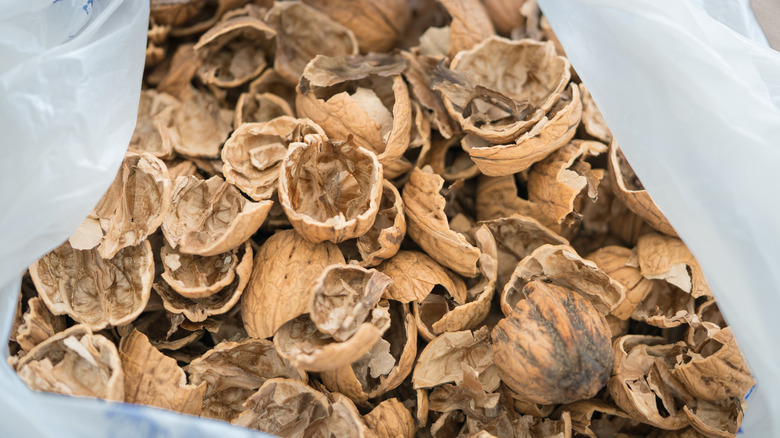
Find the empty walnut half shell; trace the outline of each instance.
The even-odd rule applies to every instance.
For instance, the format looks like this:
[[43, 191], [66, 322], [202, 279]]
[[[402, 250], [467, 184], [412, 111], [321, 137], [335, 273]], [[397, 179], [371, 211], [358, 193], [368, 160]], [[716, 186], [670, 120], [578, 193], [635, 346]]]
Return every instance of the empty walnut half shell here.
[[46, 340], [55, 334], [65, 330], [66, 326], [66, 321], [64, 317], [52, 315], [41, 298], [36, 296], [32, 298], [28, 301], [27, 311], [21, 316], [21, 320], [18, 325], [12, 331], [12, 335], [23, 351], [28, 352], [37, 345]]
[[307, 371], [326, 371], [347, 366], [359, 359], [371, 350], [390, 326], [390, 319], [387, 307], [377, 306], [370, 313], [366, 321], [361, 323], [353, 336], [343, 342], [338, 342], [328, 335], [321, 333], [308, 315], [303, 315], [281, 326], [273, 339], [274, 345], [280, 355], [289, 361], [292, 365]]
[[139, 105], [135, 130], [132, 135], [128, 149], [129, 152], [140, 153], [146, 152], [156, 157], [163, 159], [171, 158], [173, 154], [172, 145], [168, 142], [164, 142], [158, 129], [158, 125], [167, 125], [170, 121], [173, 107], [181, 104], [176, 98], [166, 93], [157, 91], [153, 89], [142, 90]]
[[497, 176], [510, 175], [530, 168], [532, 164], [543, 159], [551, 153], [561, 147], [572, 139], [580, 122], [582, 105], [581, 105], [579, 88], [573, 84], [561, 94], [559, 99], [546, 115], [529, 130], [515, 139], [513, 143], [502, 145], [488, 145], [469, 148], [469, 154], [484, 175]]
[[625, 289], [621, 284], [599, 269], [595, 263], [581, 258], [572, 248], [566, 245], [543, 245], [536, 249], [528, 256], [518, 263], [509, 281], [504, 288], [501, 300], [501, 307], [506, 315], [510, 315], [515, 307], [523, 298], [525, 293], [524, 289], [525, 285], [534, 280], [544, 281], [562, 286], [587, 298], [600, 313], [608, 314], [624, 299]]
[[638, 264], [636, 253], [630, 249], [618, 246], [606, 246], [585, 257], [597, 265], [599, 269], [618, 282], [624, 287], [625, 296], [612, 311], [612, 315], [623, 320], [628, 319], [637, 307], [650, 292], [653, 286], [652, 282], [641, 275]]
[[293, 230], [286, 230], [278, 232], [266, 240], [257, 252], [250, 281], [242, 300], [242, 319], [248, 334], [256, 338], [267, 338], [272, 336], [281, 325], [309, 311], [311, 300], [310, 290], [313, 283], [327, 266], [338, 263], [344, 263], [343, 255], [337, 246], [329, 242], [313, 243], [306, 240]]
[[175, 314], [183, 314], [189, 321], [200, 322], [213, 315], [218, 315], [226, 313], [234, 307], [241, 297], [245, 288], [249, 281], [252, 267], [252, 247], [248, 241], [234, 256], [241, 261], [235, 266], [235, 275], [231, 282], [216, 292], [199, 297], [187, 296], [177, 293], [166, 280], [154, 284], [155, 290], [162, 299], [166, 310]]
[[[239, 126], [225, 143], [221, 153], [223, 164], [223, 172], [227, 181], [235, 185], [255, 201], [269, 199], [276, 191], [281, 163], [287, 152], [287, 145], [296, 137], [300, 137], [296, 141], [302, 140], [302, 135], [313, 133], [322, 133], [321, 129], [309, 121], [284, 116], [262, 123], [247, 123]], [[294, 135], [298, 130], [299, 134]]]
[[645, 189], [631, 167], [614, 139], [609, 146], [608, 165], [611, 182], [615, 195], [632, 211], [639, 216], [655, 229], [671, 236], [677, 236], [676, 232]]
[[[324, 13], [303, 3], [296, 1], [276, 2], [265, 17], [265, 21], [277, 31], [276, 44], [276, 53], [274, 59], [274, 70], [290, 84], [297, 84], [302, 75], [307, 64], [317, 55], [334, 56], [353, 55], [358, 53], [358, 43], [353, 32]], [[347, 5], [338, 4], [341, 17], [351, 10]]]
[[119, 351], [125, 376], [124, 385], [127, 402], [154, 406], [197, 416], [201, 411], [203, 400], [203, 395], [206, 389], [205, 384], [195, 385], [188, 385], [186, 374], [178, 365], [175, 359], [166, 356], [158, 350], [151, 344], [146, 336], [134, 329], [130, 334], [122, 338], [119, 345]]
[[108, 400], [125, 401], [124, 378], [120, 357], [114, 344], [103, 336], [94, 334], [88, 326], [80, 324], [54, 335], [34, 348], [21, 358], [15, 367], [19, 376], [31, 389], [70, 395], [102, 398]]
[[479, 274], [478, 261], [481, 253], [479, 249], [471, 244], [462, 234], [451, 229], [448, 218], [445, 213], [446, 199], [440, 194], [445, 181], [428, 166], [422, 169], [417, 168], [413, 169], [408, 182], [403, 187], [403, 199], [408, 221], [408, 234], [429, 255], [441, 264], [466, 277], [474, 277]]
[[282, 165], [279, 180], [279, 200], [294, 228], [305, 238], [313, 242], [330, 241], [336, 243], [363, 235], [371, 228], [378, 212], [382, 194], [382, 168], [373, 153], [358, 146], [349, 139], [343, 142], [332, 142], [317, 134], [306, 135], [303, 142], [291, 143]]
[[328, 409], [329, 402], [324, 394], [297, 380], [278, 378], [273, 378], [265, 381], [258, 391], [251, 396], [244, 404], [245, 410], [231, 422], [236, 425], [255, 429], [283, 437], [306, 437], [315, 435], [329, 415]]
[[242, 93], [238, 98], [234, 114], [234, 119], [233, 126], [238, 127], [245, 123], [264, 123], [283, 116], [294, 117], [294, 112], [289, 103], [281, 97], [270, 93]]
[[695, 298], [712, 295], [699, 263], [680, 239], [656, 233], [652, 233], [641, 236], [637, 244], [636, 250], [641, 273], [645, 278], [663, 280], [689, 293]]
[[201, 256], [182, 253], [172, 248], [166, 243], [162, 248], [160, 256], [164, 271], [161, 275], [163, 279], [175, 292], [187, 298], [197, 299], [206, 297], [215, 294], [232, 282], [236, 274], [236, 267], [239, 261], [238, 250], [234, 249], [225, 253], [212, 256]]
[[413, 317], [407, 305], [391, 300], [389, 301], [390, 327], [370, 351], [352, 364], [334, 370], [324, 371], [320, 375], [323, 382], [330, 390], [344, 394], [357, 403], [363, 403], [370, 399], [378, 397], [399, 386], [411, 372], [417, 352], [417, 331]]
[[273, 202], [269, 201], [252, 202], [243, 197], [237, 188], [217, 176], [204, 180], [196, 176], [177, 178], [172, 193], [172, 206], [162, 225], [162, 230], [169, 244], [183, 253], [211, 256], [229, 251], [237, 247], [257, 231], [267, 216]]
[[277, 354], [271, 342], [267, 340], [249, 338], [239, 342], [222, 342], [199, 358], [192, 361], [187, 368], [193, 385], [206, 384], [201, 415], [206, 417], [231, 421], [243, 411], [243, 403], [262, 386], [265, 381], [274, 378], [286, 378], [306, 381], [306, 375], [293, 367]]
[[[331, 139], [342, 141], [352, 136], [354, 144], [374, 152], [382, 165], [390, 165], [403, 155], [409, 144], [412, 121], [411, 116], [411, 103], [407, 86], [401, 75], [407, 64], [402, 58], [392, 55], [371, 53], [373, 54], [336, 57], [317, 56], [306, 67], [297, 88], [296, 107], [300, 117], [307, 117], [319, 125]], [[387, 175], [391, 178], [398, 175]]]
[[123, 248], [112, 259], [103, 259], [98, 253], [96, 249], [85, 251], [73, 249], [68, 241], [30, 266], [30, 274], [41, 297], [53, 315], [67, 314], [76, 321], [87, 325], [94, 330], [99, 330], [108, 326], [117, 326], [126, 324], [134, 320], [144, 309], [149, 299], [154, 275], [154, 262], [150, 243], [145, 240], [140, 245]]
[[414, 419], [409, 409], [396, 398], [392, 398], [379, 403], [374, 409], [363, 417], [369, 428], [378, 438], [413, 438], [415, 430]]
[[599, 182], [604, 176], [604, 169], [593, 169], [587, 160], [607, 151], [607, 146], [599, 142], [576, 140], [569, 143], [542, 161], [534, 165], [528, 176], [528, 190], [529, 200], [539, 205], [543, 214], [551, 221], [558, 224], [566, 223], [570, 225], [578, 219], [578, 213], [580, 209], [577, 202], [581, 194], [593, 200], [597, 199]]
[[541, 120], [558, 100], [570, 78], [568, 59], [556, 54], [553, 44], [529, 40], [512, 41], [501, 37], [493, 36], [474, 46], [471, 50], [457, 53], [449, 67], [458, 75], [447, 80], [458, 88], [460, 92], [453, 92], [453, 88], [443, 90], [444, 103], [451, 116], [457, 120], [465, 131], [476, 135], [491, 143], [498, 144], [511, 142]]
[[128, 153], [125, 158], [112, 184], [87, 218], [68, 240], [74, 249], [89, 250], [96, 247], [101, 257], [108, 259], [113, 257], [123, 248], [137, 245], [158, 229], [170, 207], [170, 196], [171, 186], [166, 166], [162, 161], [147, 153], [140, 154]]
[[365, 267], [373, 267], [394, 256], [399, 251], [401, 243], [406, 235], [406, 222], [402, 198], [398, 190], [392, 183], [385, 179], [382, 185], [382, 196], [376, 218], [370, 229], [363, 235], [357, 238], [357, 248], [362, 258], [361, 265]]
[[203, 64], [199, 70], [199, 74], [204, 83], [211, 84], [221, 87], [236, 87], [258, 76], [267, 67], [267, 58], [274, 52], [273, 39], [276, 33], [273, 29], [260, 19], [249, 16], [236, 16], [227, 19], [214, 26], [201, 36], [194, 49], [203, 60]]
[[233, 111], [222, 107], [216, 97], [212, 94], [190, 86], [187, 96], [180, 105], [174, 106], [170, 109], [172, 113], [167, 124], [157, 125], [164, 145], [170, 144], [176, 152], [189, 157], [215, 157], [219, 155], [220, 149], [232, 130]]
[[604, 317], [589, 300], [563, 287], [532, 280], [523, 289], [524, 298], [515, 305], [510, 316], [499, 321], [492, 333], [494, 358], [503, 382], [524, 399], [534, 403], [547, 404], [568, 403], [593, 397], [607, 383], [613, 363], [610, 329]]

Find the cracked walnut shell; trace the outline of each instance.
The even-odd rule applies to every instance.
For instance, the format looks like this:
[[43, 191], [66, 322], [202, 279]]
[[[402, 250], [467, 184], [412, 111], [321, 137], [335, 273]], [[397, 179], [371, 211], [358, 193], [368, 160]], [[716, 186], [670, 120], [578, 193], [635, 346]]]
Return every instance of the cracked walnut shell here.
[[336, 243], [363, 235], [371, 228], [378, 212], [382, 194], [382, 167], [373, 153], [356, 145], [350, 138], [343, 142], [332, 142], [317, 133], [304, 136], [304, 142], [291, 143], [280, 169], [279, 184], [279, 200], [295, 230], [310, 242], [321, 242], [326, 240]]
[[494, 360], [503, 382], [525, 400], [542, 404], [568, 403], [593, 397], [607, 382], [612, 368], [613, 358], [610, 329], [604, 317], [587, 299], [563, 287], [532, 280], [522, 288], [525, 298], [514, 306], [511, 315], [499, 321], [492, 332]]
[[149, 300], [154, 273], [154, 262], [150, 243], [145, 239], [140, 245], [123, 248], [112, 258], [107, 260], [102, 258], [95, 249], [85, 251], [73, 249], [68, 241], [30, 266], [30, 274], [42, 299], [53, 315], [68, 315], [78, 322], [85, 324], [94, 330], [99, 330], [108, 326], [117, 326], [126, 324], [134, 320], [144, 309]]

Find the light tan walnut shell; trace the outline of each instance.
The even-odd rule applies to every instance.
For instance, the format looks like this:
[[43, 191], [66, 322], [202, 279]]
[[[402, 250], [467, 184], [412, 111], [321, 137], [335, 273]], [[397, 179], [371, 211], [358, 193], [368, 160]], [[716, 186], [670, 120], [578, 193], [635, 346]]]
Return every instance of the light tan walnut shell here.
[[421, 112], [433, 127], [446, 139], [450, 139], [457, 130], [455, 122], [449, 115], [440, 96], [431, 88], [431, 76], [433, 68], [439, 60], [434, 57], [427, 56], [417, 53], [402, 51], [401, 54], [408, 66], [403, 75], [409, 85], [409, 89], [413, 102], [417, 102], [421, 108]]
[[197, 299], [207, 297], [216, 293], [233, 282], [236, 275], [236, 268], [239, 262], [238, 248], [212, 256], [201, 256], [182, 253], [171, 247], [166, 243], [161, 250], [160, 257], [164, 270], [160, 277], [176, 292], [186, 298]]
[[186, 176], [184, 177], [195, 175], [197, 172], [197, 167], [192, 161], [188, 160], [177, 160], [175, 161], [167, 162], [169, 178], [173, 184], [179, 176]]
[[738, 399], [731, 399], [721, 403], [712, 403], [702, 400], [697, 400], [694, 407], [684, 406], [683, 410], [686, 414], [692, 427], [702, 435], [707, 437], [722, 438], [732, 438], [739, 434], [744, 408]]
[[625, 289], [620, 283], [613, 279], [603, 271], [593, 262], [582, 258], [570, 247], [566, 245], [544, 245], [539, 247], [517, 264], [511, 278], [504, 288], [501, 299], [501, 307], [506, 315], [511, 314], [514, 308], [523, 298], [525, 285], [532, 281], [537, 280], [559, 285], [579, 294], [588, 299], [599, 312], [605, 315], [609, 313], [619, 305], [624, 298]]
[[12, 337], [19, 345], [23, 351], [28, 352], [37, 345], [48, 339], [55, 334], [63, 331], [66, 327], [66, 321], [64, 317], [52, 315], [40, 297], [34, 297], [28, 300], [27, 311], [21, 315], [21, 322], [12, 331]]
[[262, 386], [265, 381], [274, 378], [285, 378], [306, 381], [306, 374], [297, 370], [277, 354], [271, 342], [267, 340], [249, 338], [239, 342], [222, 342], [202, 356], [192, 361], [187, 368], [191, 383], [195, 385], [206, 384], [201, 416], [229, 421], [233, 420], [244, 410], [242, 404]]
[[[396, 162], [404, 153], [409, 145], [412, 122], [411, 103], [407, 86], [401, 75], [406, 66], [405, 61], [396, 55], [375, 54], [335, 57], [317, 56], [306, 67], [297, 89], [296, 106], [299, 117], [309, 118], [319, 125], [332, 140], [343, 141], [352, 136], [354, 144], [375, 153], [383, 166]], [[387, 174], [390, 179], [398, 175]]]
[[420, 153], [416, 162], [416, 166], [421, 168], [430, 166], [434, 172], [438, 174], [447, 181], [455, 181], [461, 179], [469, 179], [480, 175], [480, 171], [468, 154], [468, 149], [466, 145], [466, 139], [458, 135], [447, 139], [437, 136], [433, 137], [430, 142], [430, 146], [426, 149], [421, 149]]
[[276, 192], [281, 164], [287, 152], [287, 147], [291, 141], [301, 141], [306, 134], [322, 133], [321, 129], [309, 121], [283, 116], [266, 122], [258, 123], [247, 123], [239, 126], [225, 143], [221, 153], [223, 164], [223, 172], [227, 182], [233, 184], [255, 201], [269, 199]]
[[476, 329], [483, 320], [488, 316], [494, 294], [498, 268], [496, 242], [486, 225], [482, 225], [469, 230], [468, 235], [476, 244], [480, 251], [480, 257], [478, 263], [481, 275], [475, 279], [467, 279], [468, 287], [465, 296], [459, 297], [446, 294], [432, 293], [427, 295], [422, 301], [413, 303], [413, 308], [418, 329], [423, 338], [429, 341], [438, 335], [447, 332]]
[[204, 33], [194, 47], [195, 52], [203, 59], [203, 63], [197, 72], [204, 83], [226, 88], [239, 86], [258, 76], [268, 66], [267, 59], [271, 57], [274, 51], [273, 40], [276, 35], [275, 31], [261, 19], [248, 16], [236, 16], [222, 21]]
[[220, 149], [232, 130], [233, 111], [222, 107], [217, 99], [213, 94], [200, 90], [188, 85], [190, 87], [180, 105], [172, 107], [172, 114], [167, 124], [158, 127], [164, 145], [170, 144], [177, 153], [190, 157], [215, 157], [219, 155]]
[[658, 280], [651, 280], [652, 287], [645, 297], [635, 308], [631, 316], [632, 319], [638, 320], [646, 323], [650, 325], [662, 328], [670, 328], [679, 326], [687, 322], [695, 312], [695, 300], [690, 294], [683, 291], [677, 287]]
[[449, 114], [459, 122], [464, 131], [474, 134], [491, 143], [498, 144], [511, 142], [541, 120], [558, 100], [570, 78], [569, 64], [566, 58], [556, 55], [553, 44], [529, 40], [512, 41], [501, 37], [494, 36], [484, 40], [469, 50], [458, 53], [449, 66], [455, 74], [445, 80], [457, 88], [460, 92], [449, 92], [454, 89], [450, 87], [443, 91], [444, 102]]
[[401, 195], [393, 184], [385, 179], [382, 184], [382, 196], [376, 218], [370, 229], [363, 235], [357, 238], [357, 247], [362, 259], [361, 266], [368, 267], [374, 267], [396, 255], [406, 234], [406, 221], [403, 202]]
[[536, 220], [545, 227], [556, 233], [560, 233], [561, 225], [545, 213], [540, 205], [518, 196], [519, 187], [515, 176], [492, 177], [484, 176], [479, 177], [477, 184], [476, 204], [477, 220], [482, 221], [505, 218], [514, 215], [526, 216]]
[[503, 291], [504, 287], [511, 277], [518, 262], [528, 256], [539, 247], [546, 244], [555, 245], [569, 245], [568, 241], [543, 225], [533, 218], [516, 214], [483, 222], [487, 226], [496, 241], [497, 249], [498, 271], [496, 289]]
[[175, 26], [181, 26], [197, 16], [203, 8], [204, 4], [203, 0], [151, 0], [150, 15], [155, 22], [166, 25]]
[[411, 9], [409, 3], [404, 0], [349, 0], [336, 3], [328, 0], [304, 0], [305, 3], [322, 11], [354, 33], [361, 52], [385, 52], [393, 48], [396, 42], [403, 36], [411, 17]]
[[347, 340], [340, 342], [325, 334], [321, 333], [308, 315], [304, 315], [288, 322], [281, 326], [274, 337], [274, 345], [278, 353], [295, 366], [307, 371], [325, 371], [344, 367], [358, 360], [368, 352], [377, 344], [390, 325], [390, 317], [387, 307], [378, 306], [371, 310], [370, 317], [365, 322], [361, 323], [355, 333]]
[[495, 30], [487, 12], [482, 3], [478, 0], [442, 0], [441, 3], [452, 18], [449, 28], [450, 40], [450, 46], [448, 52], [450, 59], [459, 52], [472, 49], [474, 46], [495, 34]]
[[244, 123], [263, 123], [282, 116], [294, 117], [294, 111], [288, 102], [281, 97], [270, 93], [242, 93], [238, 99], [234, 113], [234, 120], [233, 125], [238, 128]]
[[468, 277], [474, 277], [479, 274], [478, 261], [481, 254], [479, 249], [468, 241], [464, 235], [451, 229], [449, 221], [445, 212], [446, 200], [440, 193], [444, 184], [444, 180], [428, 167], [422, 169], [416, 168], [411, 173], [409, 181], [403, 187], [403, 197], [408, 223], [408, 234], [424, 251], [438, 262], [459, 274]]
[[592, 399], [588, 400], [582, 400], [559, 407], [561, 411], [569, 412], [571, 419], [573, 431], [591, 438], [596, 438], [598, 437], [591, 427], [594, 415], [598, 413], [600, 419], [609, 416], [630, 419], [630, 416], [612, 404], [603, 401], [598, 399]]
[[510, 35], [514, 29], [524, 28], [525, 24], [526, 18], [521, 12], [521, 8], [527, 0], [483, 0], [484, 7], [497, 31], [506, 36]]
[[233, 16], [250, 15], [256, 18], [260, 18], [259, 13], [262, 9], [255, 5], [246, 5], [252, 0], [218, 0], [210, 2], [210, 6], [204, 13], [197, 14], [186, 22], [179, 25], [175, 25], [171, 30], [171, 36], [178, 37], [186, 37], [201, 34], [213, 27], [222, 19], [227, 19]]
[[170, 123], [173, 107], [180, 105], [178, 99], [166, 93], [152, 89], [142, 90], [139, 104], [136, 124], [128, 148], [128, 152], [141, 153], [145, 152], [162, 159], [172, 158], [173, 154], [172, 145], [168, 142], [164, 142], [158, 129], [158, 125], [165, 125]]
[[612, 135], [601, 113], [592, 98], [584, 83], [579, 83], [579, 89], [581, 94], [582, 104], [582, 121], [581, 126], [585, 133], [606, 144], [610, 144], [612, 140]]
[[645, 278], [663, 280], [689, 293], [695, 298], [712, 295], [699, 263], [680, 239], [656, 233], [651, 233], [642, 236], [637, 243], [636, 251], [641, 272]]
[[674, 374], [682, 383], [691, 394], [700, 399], [711, 401], [722, 401], [732, 397], [742, 399], [755, 383], [733, 335], [730, 326], [722, 329], [710, 323], [703, 323], [708, 337], [692, 350], [686, 352], [677, 358], [677, 363], [674, 368]]
[[581, 195], [596, 201], [598, 195], [598, 186], [600, 181], [604, 176], [604, 169], [593, 169], [587, 159], [595, 157], [607, 151], [607, 146], [599, 142], [575, 140], [569, 143], [542, 161], [534, 165], [528, 176], [528, 192], [530, 201], [539, 205], [542, 212], [551, 221], [558, 224], [570, 224], [576, 221], [579, 215], [579, 209], [576, 202]]
[[536, 162], [541, 160], [570, 141], [573, 137], [580, 122], [582, 108], [579, 89], [573, 84], [561, 94], [559, 99], [546, 115], [529, 130], [515, 139], [513, 143], [502, 145], [488, 145], [469, 148], [469, 154], [483, 174], [493, 176], [501, 176], [513, 174], [528, 169]]
[[376, 398], [398, 387], [407, 377], [411, 372], [417, 352], [417, 331], [413, 317], [407, 305], [393, 300], [389, 301], [390, 327], [381, 340], [365, 355], [350, 365], [320, 373], [321, 378], [326, 387], [335, 392], [342, 393], [357, 403], [363, 404], [369, 399]]
[[164, 74], [157, 85], [156, 90], [159, 92], [164, 92], [169, 94], [180, 100], [186, 100], [190, 98], [193, 89], [191, 85], [193, 79], [202, 64], [202, 60], [197, 55], [193, 49], [194, 43], [183, 43], [176, 49]]
[[30, 274], [40, 295], [49, 310], [55, 315], [67, 314], [76, 321], [87, 325], [94, 330], [99, 330], [108, 326], [117, 326], [126, 324], [134, 320], [144, 309], [149, 300], [154, 273], [154, 262], [150, 243], [144, 240], [140, 245], [123, 248], [112, 258], [107, 260], [102, 258], [95, 249], [86, 251], [76, 250], [67, 242], [35, 262], [30, 267]]
[[503, 408], [498, 405], [501, 395], [496, 392], [486, 391], [479, 379], [479, 373], [468, 365], [462, 364], [463, 374], [462, 382], [458, 384], [444, 384], [434, 388], [429, 397], [429, 407], [431, 411], [440, 412], [447, 412], [455, 410], [460, 410], [470, 417], [499, 417]]
[[497, 369], [493, 359], [492, 344], [490, 332], [485, 326], [473, 332], [468, 330], [457, 332], [450, 332], [442, 334], [427, 344], [419, 356], [412, 375], [412, 382], [415, 389], [435, 387], [447, 383], [461, 384], [463, 380], [463, 364], [467, 365], [479, 374], [481, 383], [486, 390], [492, 391], [498, 388], [500, 381]]
[[295, 109], [295, 104], [296, 92], [295, 87], [298, 83], [292, 84], [288, 83], [280, 74], [273, 69], [267, 69], [257, 78], [249, 84], [249, 93], [254, 94], [267, 94], [279, 97], [289, 104], [290, 108]]
[[244, 404], [245, 410], [231, 423], [241, 426], [255, 429], [280, 436], [293, 437], [313, 436], [315, 432], [327, 418], [329, 403], [325, 395], [297, 380], [277, 378], [266, 380], [259, 390], [250, 397]]
[[613, 245], [604, 247], [588, 255], [586, 259], [593, 262], [605, 273], [624, 287], [626, 297], [610, 312], [616, 317], [624, 320], [630, 317], [634, 311], [650, 292], [653, 286], [652, 282], [641, 275], [638, 264], [636, 253], [628, 248]]
[[583, 296], [566, 288], [536, 280], [528, 283], [522, 289], [524, 298], [513, 307], [510, 315], [495, 326], [492, 333], [493, 356], [502, 381], [521, 397], [530, 402], [542, 404], [568, 403], [593, 397], [606, 384], [612, 368], [613, 358], [610, 329], [603, 315]]
[[363, 235], [371, 228], [378, 212], [382, 194], [382, 167], [373, 153], [360, 147], [349, 139], [343, 142], [332, 142], [317, 134], [306, 135], [303, 142], [291, 143], [281, 166], [279, 181], [279, 200], [294, 228], [305, 238], [313, 242], [330, 241], [336, 243]]
[[676, 356], [682, 353], [685, 347], [682, 343], [662, 345], [663, 338], [639, 335], [627, 335], [614, 340], [615, 362], [612, 374], [607, 385], [609, 393], [617, 406], [636, 420], [666, 430], [679, 430], [690, 424], [681, 407], [687, 402], [694, 402], [692, 398], [672, 374], [671, 370], [674, 364]]
[[413, 438], [416, 429], [411, 412], [396, 398], [392, 398], [379, 403], [376, 407], [363, 417], [369, 428], [378, 438]]
[[[275, 2], [273, 6], [265, 16], [265, 22], [276, 30], [276, 53], [274, 59], [274, 70], [290, 84], [297, 84], [307, 64], [317, 55], [332, 56], [354, 55], [358, 53], [358, 43], [352, 31], [341, 24], [335, 16], [329, 16], [299, 1]], [[340, 17], [354, 10], [343, 4], [339, 4]]]
[[125, 401], [124, 377], [121, 361], [115, 345], [104, 337], [93, 333], [89, 326], [80, 324], [54, 335], [31, 350], [20, 359], [15, 368], [19, 376], [31, 389], [77, 396], [94, 397], [117, 401]]
[[310, 287], [327, 266], [338, 263], [344, 263], [344, 258], [336, 245], [328, 242], [312, 243], [304, 239], [292, 229], [278, 232], [266, 240], [257, 252], [251, 278], [242, 299], [242, 318], [248, 334], [256, 338], [267, 338], [272, 336], [281, 325], [309, 311], [311, 302]]
[[162, 229], [168, 243], [182, 253], [209, 256], [220, 254], [231, 250], [237, 247], [257, 231], [267, 216], [273, 202], [269, 201], [252, 202], [243, 197], [237, 188], [216, 176], [204, 181], [196, 176], [178, 177], [172, 191], [172, 206], [162, 225]]
[[615, 141], [611, 141], [608, 159], [608, 169], [614, 193], [629, 209], [639, 216], [655, 229], [671, 236], [677, 236], [675, 230], [644, 188]]
[[201, 411], [203, 400], [203, 395], [206, 389], [205, 384], [195, 385], [188, 385], [186, 375], [174, 359], [166, 356], [151, 345], [147, 337], [134, 329], [130, 334], [122, 338], [119, 344], [119, 351], [125, 376], [124, 385], [127, 402], [154, 406], [197, 416]]
[[176, 292], [167, 281], [157, 282], [154, 286], [155, 290], [162, 299], [165, 309], [171, 313], [182, 314], [189, 320], [193, 322], [201, 322], [210, 316], [224, 314], [231, 310], [239, 301], [249, 281], [253, 263], [252, 256], [253, 252], [251, 245], [247, 242], [243, 247], [243, 251], [238, 251], [235, 256], [239, 261], [235, 268], [235, 274], [232, 280], [228, 284], [217, 291], [201, 297], [186, 296]]
[[390, 277], [394, 281], [387, 289], [385, 293], [386, 298], [404, 303], [415, 302], [421, 302], [438, 286], [444, 288], [449, 295], [459, 300], [465, 301], [467, 292], [466, 285], [460, 277], [440, 265], [427, 254], [415, 251], [402, 250], [376, 268]]
[[149, 154], [140, 154], [128, 153], [125, 158], [112, 184], [86, 219], [69, 239], [70, 244], [74, 249], [87, 250], [97, 247], [97, 252], [105, 259], [113, 258], [122, 248], [137, 245], [158, 229], [170, 207], [171, 184], [165, 164], [160, 160]]

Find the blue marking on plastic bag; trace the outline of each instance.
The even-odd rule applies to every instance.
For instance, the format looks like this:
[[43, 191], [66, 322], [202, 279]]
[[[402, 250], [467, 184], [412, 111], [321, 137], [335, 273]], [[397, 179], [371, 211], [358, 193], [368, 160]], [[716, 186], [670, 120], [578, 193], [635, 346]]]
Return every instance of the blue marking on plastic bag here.
[[84, 4], [82, 8], [85, 12], [86, 14], [90, 14], [92, 9], [93, 4], [93, 0], [87, 0], [85, 4]]

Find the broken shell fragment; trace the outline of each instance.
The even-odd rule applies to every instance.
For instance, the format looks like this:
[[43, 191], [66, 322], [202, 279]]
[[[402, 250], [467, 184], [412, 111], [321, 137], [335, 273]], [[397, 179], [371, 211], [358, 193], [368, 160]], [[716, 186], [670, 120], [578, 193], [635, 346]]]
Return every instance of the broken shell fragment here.
[[93, 333], [89, 326], [80, 324], [54, 335], [31, 350], [20, 359], [15, 368], [19, 376], [31, 389], [70, 395], [102, 398], [108, 400], [125, 401], [124, 377], [121, 361], [115, 345], [104, 337]]
[[382, 167], [373, 153], [358, 146], [349, 139], [343, 142], [331, 142], [319, 135], [314, 134], [305, 136], [304, 141], [290, 144], [280, 170], [279, 183], [279, 200], [293, 226], [303, 237], [312, 242], [330, 241], [336, 243], [363, 235], [371, 228], [378, 212], [382, 194]]
[[219, 155], [220, 149], [227, 138], [232, 129], [233, 111], [223, 108], [215, 96], [190, 86], [187, 99], [182, 100], [180, 105], [171, 107], [171, 114], [167, 124], [158, 124], [158, 130], [163, 140], [164, 146], [170, 145], [178, 153], [190, 157], [215, 157]]
[[172, 191], [172, 206], [162, 225], [162, 229], [168, 243], [182, 253], [212, 256], [229, 251], [237, 247], [257, 231], [267, 216], [273, 202], [267, 201], [252, 202], [243, 197], [236, 187], [217, 176], [204, 180], [196, 176], [178, 177]]
[[625, 296], [612, 311], [612, 315], [623, 320], [628, 319], [634, 311], [650, 292], [653, 286], [652, 282], [641, 275], [638, 265], [636, 253], [628, 248], [617, 246], [606, 246], [585, 257], [593, 262], [605, 273], [624, 287]]
[[173, 149], [170, 142], [163, 142], [158, 126], [170, 123], [172, 108], [181, 104], [176, 98], [164, 92], [159, 92], [153, 89], [142, 90], [138, 109], [136, 125], [128, 147], [128, 152], [139, 153], [148, 153], [160, 159], [173, 158]]
[[203, 298], [216, 293], [232, 282], [235, 277], [239, 259], [237, 248], [225, 253], [212, 256], [201, 256], [182, 253], [172, 248], [166, 242], [161, 251], [160, 257], [165, 271], [161, 275], [163, 279], [175, 292], [187, 298]]
[[510, 316], [499, 321], [492, 332], [494, 360], [503, 382], [523, 398], [531, 402], [543, 404], [568, 403], [593, 397], [607, 382], [612, 368], [613, 358], [610, 329], [604, 317], [589, 300], [563, 287], [532, 280], [523, 287], [524, 298], [515, 305]]
[[368, 267], [376, 266], [396, 255], [406, 234], [406, 221], [403, 203], [401, 195], [393, 184], [385, 179], [382, 185], [382, 196], [376, 218], [370, 229], [363, 235], [357, 238], [357, 247], [362, 259], [361, 266]]
[[413, 302], [421, 302], [438, 286], [443, 287], [449, 295], [461, 301], [465, 301], [467, 288], [461, 278], [440, 265], [427, 254], [421, 252], [404, 250], [399, 252], [376, 268], [390, 277], [394, 281], [387, 289], [384, 297], [404, 303]]
[[278, 378], [266, 380], [257, 392], [250, 396], [244, 404], [244, 411], [231, 422], [235, 425], [246, 427], [284, 437], [298, 437], [315, 436], [315, 433], [327, 419], [329, 402], [324, 394], [297, 380]]
[[294, 117], [294, 112], [289, 103], [282, 98], [274, 94], [268, 93], [242, 93], [239, 97], [236, 106], [233, 125], [239, 129], [243, 123], [264, 123], [283, 116]]
[[[30, 274], [41, 297], [54, 316], [66, 314], [78, 322], [88, 325], [92, 330], [99, 330], [108, 326], [117, 326], [126, 324], [134, 320], [144, 309], [149, 300], [154, 273], [154, 262], [150, 243], [146, 240], [139, 245], [122, 248], [112, 259], [103, 259], [98, 253], [96, 249], [84, 251], [75, 249], [67, 242], [35, 262], [30, 267]], [[83, 272], [91, 272], [90, 277], [84, 277]]]
[[363, 417], [367, 424], [369, 429], [379, 438], [413, 438], [415, 430], [414, 420], [411, 413], [398, 399], [392, 398], [384, 401], [380, 403], [370, 412]]
[[689, 293], [695, 298], [712, 295], [699, 263], [680, 239], [673, 237], [656, 233], [651, 233], [642, 236], [637, 243], [637, 256], [642, 275], [646, 278], [651, 279], [663, 280], [679, 288], [683, 291]]
[[48, 339], [55, 334], [63, 331], [66, 327], [66, 321], [64, 317], [52, 315], [40, 297], [33, 297], [28, 302], [28, 310], [22, 315], [22, 319], [18, 326], [12, 331], [12, 335], [23, 351], [29, 352], [37, 345]]

